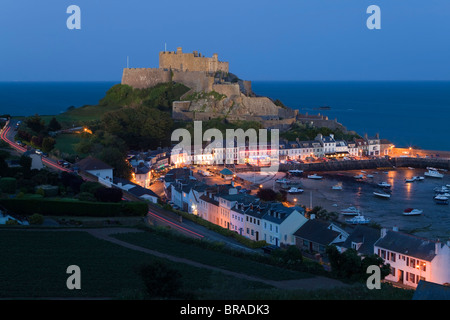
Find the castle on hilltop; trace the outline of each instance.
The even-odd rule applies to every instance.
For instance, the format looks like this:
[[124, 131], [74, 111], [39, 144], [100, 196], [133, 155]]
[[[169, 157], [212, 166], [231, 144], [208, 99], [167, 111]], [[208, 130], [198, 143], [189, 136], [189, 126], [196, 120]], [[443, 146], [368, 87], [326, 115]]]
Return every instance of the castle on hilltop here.
[[250, 81], [240, 79], [235, 75], [229, 72], [229, 62], [219, 61], [217, 53], [210, 57], [206, 57], [196, 51], [185, 54], [180, 46], [176, 51], [163, 51], [159, 53], [159, 68], [127, 68], [123, 69], [122, 83], [140, 89], [152, 87], [160, 83], [174, 82], [181, 83], [190, 88], [190, 91], [183, 95], [181, 101], [173, 102], [172, 117], [177, 120], [208, 120], [220, 117], [224, 117], [231, 121], [245, 120], [261, 122], [264, 127], [271, 128], [288, 129], [296, 120], [298, 111], [284, 106], [275, 104], [270, 98], [257, 96], [253, 93]]

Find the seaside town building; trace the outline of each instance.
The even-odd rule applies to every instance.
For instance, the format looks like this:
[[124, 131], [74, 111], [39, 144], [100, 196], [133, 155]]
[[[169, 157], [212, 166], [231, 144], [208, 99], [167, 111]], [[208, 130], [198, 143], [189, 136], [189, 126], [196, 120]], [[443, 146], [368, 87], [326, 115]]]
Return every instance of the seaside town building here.
[[384, 279], [386, 280], [412, 287], [416, 287], [421, 280], [427, 281], [439, 284], [446, 285], [450, 284], [450, 273], [449, 269], [450, 263], [450, 242], [445, 243], [437, 242], [407, 234], [399, 232], [396, 228], [389, 230], [383, 228], [381, 232], [381, 237], [374, 245], [374, 253], [383, 258], [384, 262], [390, 264], [391, 268], [391, 274]]

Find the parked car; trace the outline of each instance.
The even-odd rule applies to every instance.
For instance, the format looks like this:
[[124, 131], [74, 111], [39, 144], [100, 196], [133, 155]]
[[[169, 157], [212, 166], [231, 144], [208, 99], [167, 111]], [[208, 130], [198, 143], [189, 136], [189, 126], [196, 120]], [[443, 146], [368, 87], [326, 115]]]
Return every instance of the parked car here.
[[39, 155], [42, 155], [43, 152], [39, 149], [38, 149], [34, 151], [36, 152], [35, 153]]
[[63, 160], [59, 160], [57, 161], [58, 165], [63, 166], [63, 165], [65, 161]]
[[46, 152], [42, 153], [42, 156], [47, 158], [48, 157], [48, 153], [44, 153]]

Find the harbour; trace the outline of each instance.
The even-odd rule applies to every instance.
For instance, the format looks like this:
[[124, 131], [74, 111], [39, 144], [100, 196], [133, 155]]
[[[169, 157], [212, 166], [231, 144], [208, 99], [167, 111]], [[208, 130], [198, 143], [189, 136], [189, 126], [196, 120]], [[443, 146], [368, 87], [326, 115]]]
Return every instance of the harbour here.
[[[374, 169], [358, 170], [314, 172], [323, 179], [312, 179], [308, 178], [309, 173], [304, 173], [300, 176], [290, 175], [284, 172], [279, 172], [272, 175], [262, 175], [254, 172], [248, 173], [238, 173], [238, 176], [261, 185], [265, 188], [272, 188], [276, 191], [281, 191], [282, 184], [274, 182], [279, 179], [286, 179], [304, 191], [298, 194], [287, 194], [287, 198], [290, 203], [304, 206], [308, 208], [319, 206], [330, 212], [339, 212], [344, 209], [351, 207], [359, 209], [362, 215], [378, 226], [392, 229], [396, 227], [403, 232], [430, 239], [446, 239], [450, 234], [450, 206], [437, 204], [433, 198], [436, 194], [435, 189], [450, 184], [450, 174], [442, 170], [443, 178], [433, 178], [429, 177], [411, 182], [405, 181], [414, 177], [423, 177], [428, 170], [404, 167], [387, 169], [386, 168]], [[377, 196], [372, 193], [387, 189], [378, 186], [383, 182], [390, 185], [388, 200]], [[403, 215], [404, 211], [409, 208], [418, 209], [424, 211], [419, 215]], [[343, 222], [350, 217], [339, 213], [338, 222]], [[363, 178], [354, 178], [361, 175]], [[333, 188], [338, 185], [341, 188]]]

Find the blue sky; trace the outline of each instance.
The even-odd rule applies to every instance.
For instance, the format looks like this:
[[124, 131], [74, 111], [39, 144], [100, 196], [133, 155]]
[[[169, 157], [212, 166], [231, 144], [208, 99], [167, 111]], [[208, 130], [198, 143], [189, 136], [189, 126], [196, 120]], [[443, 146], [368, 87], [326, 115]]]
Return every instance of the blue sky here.
[[[230, 71], [247, 80], [298, 80], [302, 81], [333, 80], [450, 80], [450, 0], [303, 0], [255, 1], [241, 0], [217, 1], [191, 0], [154, 1], [134, 0], [123, 1], [111, 0], [2, 0], [0, 4], [0, 81], [119, 81], [128, 55], [131, 67], [158, 67], [158, 51], [163, 50], [166, 42], [168, 51], [180, 46], [187, 52], [198, 51], [207, 56], [218, 53], [219, 59], [230, 62]], [[73, 4], [81, 7], [81, 30], [70, 30], [66, 27], [67, 7]], [[381, 8], [381, 30], [370, 30], [366, 27], [367, 7], [373, 4]]]

